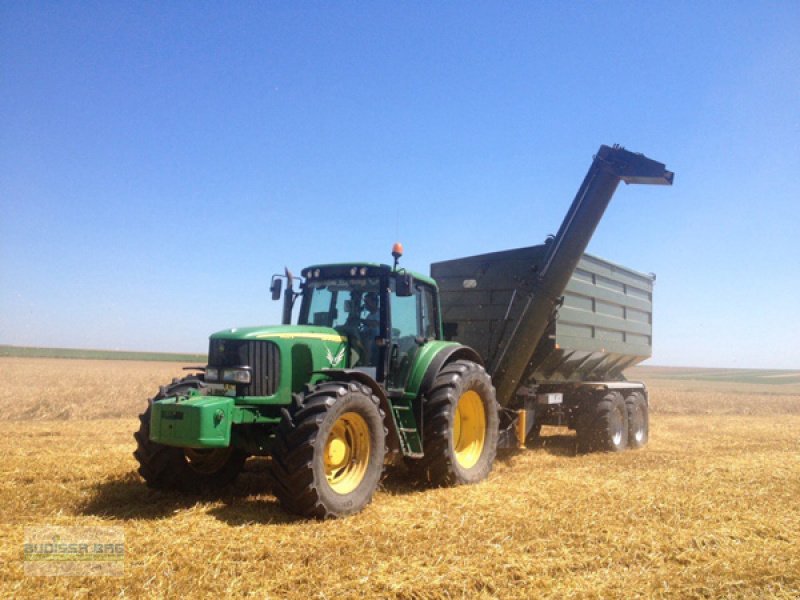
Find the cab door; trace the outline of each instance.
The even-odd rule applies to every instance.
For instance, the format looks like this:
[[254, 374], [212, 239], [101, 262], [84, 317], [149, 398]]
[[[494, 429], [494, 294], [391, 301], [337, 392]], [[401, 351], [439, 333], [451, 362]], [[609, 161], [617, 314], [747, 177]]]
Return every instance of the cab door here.
[[417, 352], [427, 341], [438, 338], [438, 331], [436, 327], [435, 302], [434, 289], [423, 282], [414, 282], [413, 294], [409, 296], [397, 296], [394, 280], [391, 281], [390, 313], [391, 325], [388, 358], [388, 369], [387, 386], [389, 390], [401, 391], [405, 389]]

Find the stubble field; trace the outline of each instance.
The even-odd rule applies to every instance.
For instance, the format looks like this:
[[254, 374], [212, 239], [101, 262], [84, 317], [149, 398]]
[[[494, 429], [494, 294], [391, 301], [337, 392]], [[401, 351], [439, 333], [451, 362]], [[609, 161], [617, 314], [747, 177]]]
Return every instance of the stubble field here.
[[[565, 430], [545, 429], [542, 447], [502, 456], [488, 480], [476, 486], [442, 489], [415, 487], [401, 466], [388, 468], [381, 489], [365, 512], [341, 521], [319, 522], [300, 520], [282, 513], [270, 491], [267, 461], [252, 459], [234, 487], [219, 495], [191, 497], [149, 491], [135, 473], [132, 433], [148, 396], [173, 377], [181, 376], [180, 364], [168, 363], [11, 358], [0, 358], [0, 512], [0, 597], [169, 597], [244, 596], [284, 598], [797, 598], [800, 589], [800, 373], [727, 372], [649, 368], [633, 369], [631, 377], [647, 380], [651, 393], [651, 441], [646, 449], [632, 453], [576, 455], [573, 435]], [[126, 557], [123, 577], [31, 577], [24, 574], [23, 549], [25, 527], [45, 525], [103, 525], [124, 528]]]

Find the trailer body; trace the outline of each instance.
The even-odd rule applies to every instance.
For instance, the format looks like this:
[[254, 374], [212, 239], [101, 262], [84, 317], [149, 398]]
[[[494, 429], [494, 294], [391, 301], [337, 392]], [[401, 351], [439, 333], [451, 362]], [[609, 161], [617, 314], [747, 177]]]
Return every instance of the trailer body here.
[[[442, 317], [446, 339], [475, 348], [484, 359], [496, 385], [500, 385], [495, 370], [503, 352], [519, 352], [532, 355], [518, 385], [527, 387], [546, 384], [594, 381], [622, 381], [624, 370], [650, 357], [652, 353], [652, 294], [655, 276], [638, 272], [587, 254], [583, 255], [568, 282], [563, 295], [563, 303], [555, 310], [541, 339], [516, 339], [523, 348], [511, 347], [509, 342], [515, 325], [521, 317], [548, 249], [545, 244], [434, 263], [430, 272], [439, 285]], [[509, 404], [510, 398], [497, 397], [501, 404]]]

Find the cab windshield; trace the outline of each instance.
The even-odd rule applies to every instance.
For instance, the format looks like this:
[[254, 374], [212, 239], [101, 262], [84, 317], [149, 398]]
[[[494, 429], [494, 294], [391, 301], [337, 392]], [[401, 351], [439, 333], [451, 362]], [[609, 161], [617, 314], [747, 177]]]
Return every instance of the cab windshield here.
[[305, 287], [298, 324], [342, 328], [348, 325], [353, 325], [368, 317], [370, 310], [368, 300], [370, 294], [377, 296], [379, 289], [379, 278], [338, 278], [307, 281]]

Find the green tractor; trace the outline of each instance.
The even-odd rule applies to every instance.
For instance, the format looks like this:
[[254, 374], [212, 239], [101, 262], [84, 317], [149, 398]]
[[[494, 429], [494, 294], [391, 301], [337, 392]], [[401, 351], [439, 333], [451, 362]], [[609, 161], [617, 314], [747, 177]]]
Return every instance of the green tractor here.
[[[287, 511], [315, 518], [342, 517], [362, 510], [371, 500], [386, 464], [402, 456], [413, 473], [434, 485], [473, 483], [487, 478], [495, 458], [498, 433], [498, 409], [493, 384], [477, 352], [459, 343], [444, 341], [438, 289], [434, 279], [396, 266], [403, 249], [397, 244], [393, 250], [394, 266], [364, 263], [321, 265], [304, 268], [298, 292], [291, 273], [272, 279], [272, 299], [280, 298], [284, 276], [288, 283], [284, 294], [283, 325], [225, 330], [211, 335], [207, 366], [196, 368], [196, 373], [161, 388], [140, 418], [135, 455], [142, 476], [152, 488], [191, 491], [219, 488], [234, 481], [248, 456], [271, 456], [274, 495]], [[296, 299], [300, 300], [297, 325], [289, 324]]]

